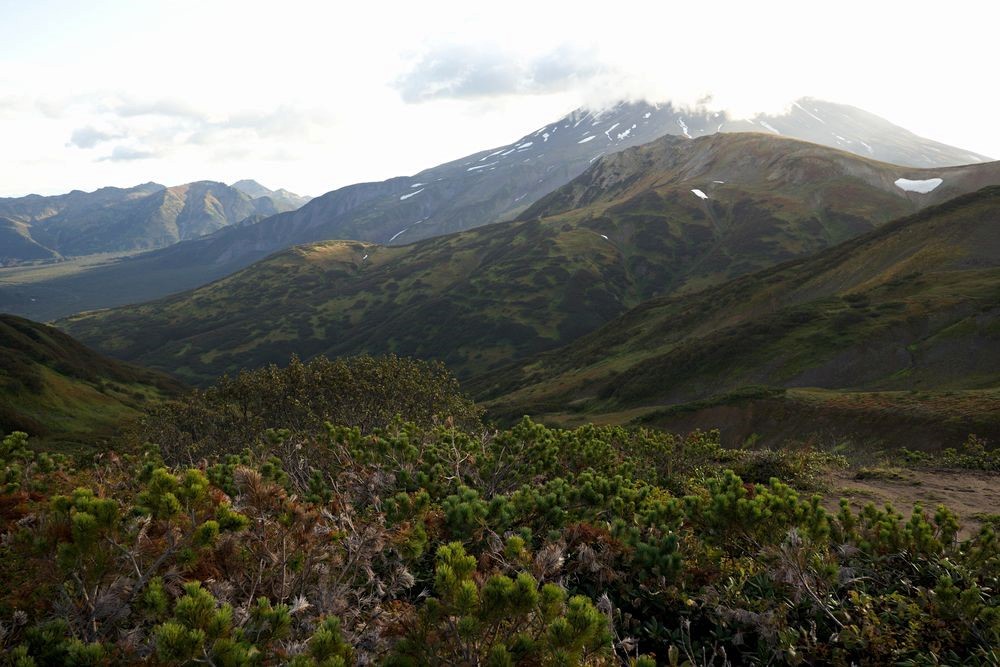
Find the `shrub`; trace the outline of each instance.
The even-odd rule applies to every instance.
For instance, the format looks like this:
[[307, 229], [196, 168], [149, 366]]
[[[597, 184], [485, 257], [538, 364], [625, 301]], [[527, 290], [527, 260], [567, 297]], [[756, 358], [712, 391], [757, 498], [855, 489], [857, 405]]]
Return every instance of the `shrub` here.
[[461, 393], [457, 382], [443, 365], [390, 355], [382, 357], [362, 356], [331, 361], [321, 355], [304, 364], [295, 357], [283, 368], [273, 365], [253, 371], [242, 371], [236, 377], [225, 376], [207, 390], [193, 392], [180, 400], [151, 409], [143, 421], [137, 435], [140, 440], [159, 444], [167, 460], [175, 462], [196, 460], [206, 455], [237, 454], [247, 449], [267, 444], [266, 432], [271, 429], [283, 429], [291, 433], [317, 433], [326, 422], [359, 428], [363, 433], [386, 427], [397, 417], [425, 426], [449, 419], [459, 427], [472, 428], [478, 425], [481, 411]]
[[909, 465], [930, 467], [951, 468], [1000, 472], [1000, 448], [990, 448], [988, 441], [971, 433], [959, 449], [947, 448], [939, 453], [932, 453], [902, 449], [903, 460]]
[[[930, 650], [947, 664], [992, 664], [1000, 635], [1000, 539], [989, 521], [971, 538], [960, 541], [958, 519], [944, 507], [903, 513], [870, 505], [855, 512], [845, 500], [836, 514], [786, 480], [752, 483], [731, 469], [786, 472], [807, 482], [800, 458], [719, 448], [717, 434], [698, 432], [682, 437], [642, 430], [589, 426], [573, 430], [550, 429], [525, 419], [514, 428], [496, 433], [402, 423], [365, 433], [355, 426], [274, 435], [278, 457], [253, 452], [208, 458], [200, 467], [167, 465], [154, 453], [107, 457], [84, 469], [33, 468], [28, 493], [23, 476], [11, 494], [0, 494], [0, 582], [0, 664], [192, 663], [325, 665], [374, 664], [598, 665], [667, 664], [925, 664]], [[16, 459], [30, 452], [22, 435], [5, 440], [3, 455]]]

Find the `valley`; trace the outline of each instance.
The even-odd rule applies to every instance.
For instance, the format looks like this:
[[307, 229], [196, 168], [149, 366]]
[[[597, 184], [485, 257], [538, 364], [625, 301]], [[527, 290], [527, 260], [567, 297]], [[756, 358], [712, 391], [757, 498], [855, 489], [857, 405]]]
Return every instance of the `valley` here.
[[[689, 8], [410, 4], [333, 6], [111, 3], [85, 9], [39, 3], [1, 9], [0, 136], [0, 221], [0, 667], [155, 665], [467, 667], [731, 667], [737, 665], [998, 665], [1000, 657], [1000, 165], [991, 117], [1000, 102], [983, 77], [995, 22], [983, 7], [924, 13], [911, 6], [774, 7], [764, 3]], [[841, 103], [801, 94], [828, 91]]]

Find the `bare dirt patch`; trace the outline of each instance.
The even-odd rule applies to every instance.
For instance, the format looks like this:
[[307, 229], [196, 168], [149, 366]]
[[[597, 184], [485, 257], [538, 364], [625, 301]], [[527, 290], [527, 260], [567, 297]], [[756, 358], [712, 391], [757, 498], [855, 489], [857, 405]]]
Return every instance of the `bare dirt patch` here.
[[967, 537], [977, 532], [982, 524], [981, 516], [1000, 514], [1000, 474], [977, 471], [953, 470], [925, 470], [901, 468], [883, 468], [879, 469], [852, 469], [836, 471], [830, 475], [828, 494], [823, 503], [830, 511], [837, 511], [840, 498], [847, 498], [853, 507], [857, 509], [871, 502], [879, 506], [889, 503], [904, 516], [908, 516], [914, 504], [918, 503], [931, 512], [939, 505], [944, 505], [959, 515], [962, 525], [960, 536]]

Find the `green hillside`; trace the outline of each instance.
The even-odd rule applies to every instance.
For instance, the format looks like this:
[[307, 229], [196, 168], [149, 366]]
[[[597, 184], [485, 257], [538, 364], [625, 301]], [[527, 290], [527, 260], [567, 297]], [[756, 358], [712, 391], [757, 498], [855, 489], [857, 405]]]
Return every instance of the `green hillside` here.
[[87, 448], [114, 434], [130, 419], [135, 417], [151, 402], [177, 393], [182, 385], [164, 375], [101, 356], [56, 329], [14, 316], [0, 314], [0, 432], [25, 431], [47, 448]]
[[492, 398], [494, 412], [507, 415], [565, 413], [567, 406], [580, 413], [618, 413], [618, 419], [630, 419], [659, 408], [723, 396], [747, 386], [812, 387], [862, 392], [986, 390], [1000, 386], [1000, 358], [994, 352], [1000, 335], [1000, 190], [993, 186], [902, 219], [812, 257], [748, 275], [698, 293], [651, 300], [569, 346], [499, 372], [477, 377], [472, 386], [480, 395]]
[[[759, 134], [733, 134], [690, 140], [670, 137], [599, 160], [590, 170], [528, 211], [524, 218], [397, 248], [338, 240], [296, 248], [276, 255], [216, 283], [155, 302], [80, 315], [60, 323], [76, 337], [112, 355], [202, 382], [231, 369], [286, 361], [291, 353], [341, 355], [388, 352], [442, 360], [463, 376], [470, 377], [569, 342], [592, 331], [652, 296], [688, 292], [820, 250], [948, 196], [1000, 180], [1000, 164], [925, 170], [895, 167], [816, 145]], [[944, 184], [929, 195], [906, 192], [894, 184], [901, 178], [943, 178]]]

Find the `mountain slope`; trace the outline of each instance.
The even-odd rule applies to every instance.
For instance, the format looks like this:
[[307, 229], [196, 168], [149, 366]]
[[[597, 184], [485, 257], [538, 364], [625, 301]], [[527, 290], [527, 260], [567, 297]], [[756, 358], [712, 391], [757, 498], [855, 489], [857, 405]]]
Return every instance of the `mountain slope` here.
[[[580, 109], [507, 145], [490, 149], [423, 171], [411, 177], [351, 185], [317, 197], [298, 210], [219, 232], [178, 247], [88, 270], [70, 279], [51, 279], [41, 274], [32, 284], [0, 288], [0, 309], [49, 320], [84, 310], [135, 303], [175, 293], [230, 274], [270, 254], [298, 244], [335, 239], [350, 239], [399, 245], [514, 218], [539, 199], [578, 176], [600, 157], [668, 135], [701, 137], [718, 132], [764, 132], [801, 138], [879, 160], [913, 166], [946, 166], [986, 160], [981, 156], [921, 138], [880, 118], [849, 106], [805, 99], [791, 106], [787, 113], [734, 121], [723, 112], [677, 109], [668, 104], [622, 103], [601, 111]], [[251, 193], [263, 192], [257, 186], [242, 182]]]
[[647, 301], [604, 327], [566, 347], [479, 379], [472, 385], [480, 395], [493, 398], [493, 409], [502, 414], [562, 412], [569, 406], [581, 411], [642, 413], [647, 408], [688, 403], [755, 385], [877, 391], [926, 389], [967, 390], [996, 387], [1000, 379], [1000, 356], [994, 354], [1000, 341], [1000, 187], [991, 187], [935, 206], [808, 258], [742, 277], [702, 292]]
[[498, 224], [401, 247], [337, 241], [294, 248], [205, 287], [149, 304], [81, 315], [61, 323], [75, 335], [109, 353], [200, 381], [242, 366], [285, 361], [290, 354], [393, 352], [443, 360], [466, 377], [574, 340], [652, 296], [691, 290], [808, 254], [924, 206], [938, 195], [907, 192], [894, 183], [903, 174], [914, 180], [940, 178], [950, 191], [976, 188], [982, 180], [1000, 184], [1000, 163], [930, 170], [903, 169], [812, 144], [758, 134], [732, 134], [690, 140], [671, 136], [602, 160], [576, 180], [541, 203], [530, 219]]
[[137, 417], [146, 402], [178, 393], [182, 386], [165, 375], [103, 357], [54, 328], [9, 315], [0, 316], [0, 432], [23, 431], [49, 445], [74, 446], [95, 444], [99, 439], [108, 437], [127, 419]]
[[0, 265], [11, 264], [21, 261], [51, 260], [59, 257], [58, 253], [42, 245], [33, 239], [27, 224], [5, 217], [0, 217]]
[[203, 181], [168, 188], [151, 182], [130, 189], [103, 188], [91, 193], [76, 191], [63, 195], [48, 197], [32, 196], [0, 199], [0, 218], [4, 232], [11, 241], [15, 234], [23, 240], [18, 244], [4, 244], [0, 260], [8, 264], [39, 259], [53, 259], [103, 253], [135, 252], [163, 247], [207, 234], [255, 215], [270, 216], [296, 207], [286, 196], [252, 197], [225, 184]]
[[301, 196], [282, 188], [272, 190], [251, 179], [244, 179], [231, 184], [232, 188], [240, 191], [254, 199], [265, 198], [272, 200], [278, 212], [294, 210], [308, 203], [313, 198], [308, 196]]
[[811, 98], [802, 98], [792, 104], [785, 114], [759, 114], [750, 119], [731, 121], [720, 131], [765, 131], [845, 150], [881, 161], [905, 166], [920, 167], [953, 166], [991, 161], [989, 157], [920, 137], [876, 115], [858, 108]]

